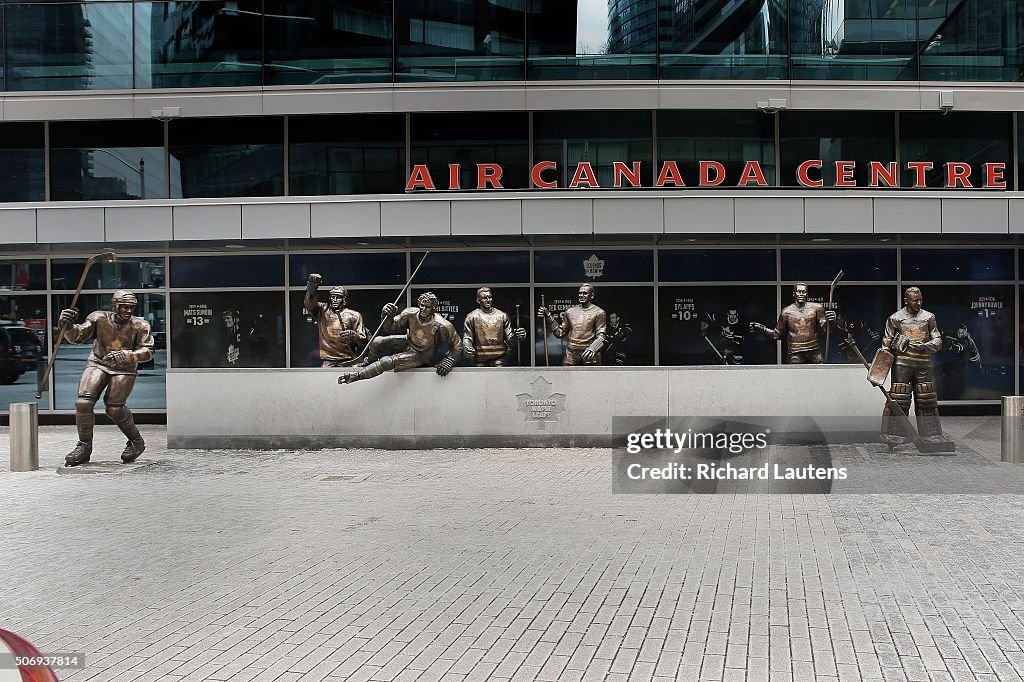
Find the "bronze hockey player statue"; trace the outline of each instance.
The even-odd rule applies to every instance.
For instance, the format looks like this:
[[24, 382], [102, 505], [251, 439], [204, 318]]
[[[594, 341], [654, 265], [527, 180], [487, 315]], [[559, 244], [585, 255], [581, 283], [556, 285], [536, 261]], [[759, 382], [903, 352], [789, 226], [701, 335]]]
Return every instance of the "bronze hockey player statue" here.
[[490, 287], [481, 287], [477, 292], [476, 299], [479, 307], [468, 314], [464, 323], [463, 348], [465, 354], [473, 360], [475, 366], [497, 367], [505, 365], [508, 351], [515, 339], [526, 338], [526, 329], [519, 327], [513, 328], [507, 314], [493, 306], [493, 295]]
[[[904, 294], [904, 307], [887, 318], [882, 347], [892, 355], [879, 351], [869, 377], [872, 383], [880, 383], [888, 371], [886, 359], [892, 363], [891, 398], [905, 413], [909, 414], [913, 394], [914, 407], [919, 435], [927, 442], [944, 442], [939, 419], [937, 400], [932, 370], [932, 356], [942, 348], [943, 340], [934, 315], [922, 308], [923, 297], [919, 287], [909, 287]], [[906, 440], [899, 422], [888, 404], [882, 414], [881, 440], [892, 447]]]
[[344, 374], [339, 379], [339, 383], [349, 383], [374, 377], [390, 370], [398, 371], [434, 364], [443, 343], [447, 344], [448, 352], [435, 366], [438, 375], [445, 376], [453, 369], [461, 356], [462, 343], [453, 324], [435, 311], [439, 301], [433, 293], [427, 292], [420, 295], [417, 300], [417, 307], [408, 308], [400, 312], [394, 304], [388, 302], [381, 311], [389, 331], [405, 331], [406, 333], [375, 338], [370, 343], [366, 358], [367, 365], [357, 371]]
[[365, 342], [366, 338], [362, 316], [359, 312], [347, 307], [347, 290], [341, 286], [331, 288], [329, 295], [329, 303], [322, 303], [317, 300], [317, 289], [322, 280], [321, 275], [314, 273], [309, 275], [303, 304], [305, 308], [317, 322], [319, 335], [319, 352], [323, 367], [338, 367], [343, 363], [356, 357], [358, 345]]
[[750, 329], [765, 334], [777, 341], [786, 338], [788, 364], [820, 364], [824, 362], [818, 339], [818, 330], [835, 321], [836, 315], [834, 311], [825, 309], [821, 304], [807, 301], [808, 289], [805, 283], [796, 283], [793, 290], [794, 302], [782, 310], [774, 328], [769, 328], [762, 324], [755, 322], [750, 322]]
[[154, 341], [149, 324], [143, 319], [132, 315], [138, 299], [129, 291], [117, 290], [112, 297], [113, 311], [97, 311], [90, 313], [82, 324], [74, 324], [79, 312], [73, 308], [62, 310], [58, 322], [64, 329], [64, 338], [73, 343], [94, 343], [80, 380], [76, 404], [77, 446], [66, 456], [66, 466], [71, 467], [89, 462], [92, 451], [95, 420], [94, 407], [103, 392], [107, 415], [119, 428], [128, 440], [121, 457], [123, 463], [130, 463], [139, 457], [145, 449], [145, 444], [126, 404], [137, 377], [137, 365], [154, 357]]
[[543, 333], [547, 334], [548, 327], [556, 337], [561, 338], [568, 335], [569, 339], [562, 365], [566, 366], [585, 365], [599, 365], [607, 331], [607, 321], [605, 311], [593, 303], [595, 289], [591, 284], [585, 283], [579, 287], [578, 294], [579, 305], [570, 308], [564, 312], [561, 320], [555, 318], [545, 306], [538, 307], [538, 316], [545, 320]]

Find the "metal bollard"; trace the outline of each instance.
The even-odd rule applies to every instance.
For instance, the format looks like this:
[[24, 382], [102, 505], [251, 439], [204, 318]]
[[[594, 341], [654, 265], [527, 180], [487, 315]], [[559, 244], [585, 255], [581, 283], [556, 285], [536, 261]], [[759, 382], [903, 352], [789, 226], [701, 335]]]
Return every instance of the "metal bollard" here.
[[12, 472], [36, 471], [39, 467], [38, 426], [38, 407], [36, 403], [11, 403], [10, 408], [10, 468]]
[[1019, 463], [1024, 462], [1024, 396], [1002, 396], [1001, 450], [1001, 461]]

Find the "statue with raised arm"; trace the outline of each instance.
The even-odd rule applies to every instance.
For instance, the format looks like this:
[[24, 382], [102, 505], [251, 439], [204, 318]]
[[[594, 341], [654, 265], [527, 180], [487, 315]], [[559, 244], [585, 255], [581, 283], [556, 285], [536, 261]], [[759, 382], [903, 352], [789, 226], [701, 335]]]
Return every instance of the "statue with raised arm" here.
[[319, 335], [319, 352], [323, 367], [337, 367], [357, 356], [359, 344], [364, 343], [366, 339], [362, 316], [359, 312], [347, 307], [348, 292], [343, 286], [336, 286], [329, 291], [329, 303], [318, 302], [317, 289], [322, 281], [321, 275], [314, 273], [309, 275], [303, 303], [305, 308], [317, 322]]
[[468, 314], [464, 323], [463, 348], [466, 355], [473, 360], [475, 366], [497, 367], [506, 365], [507, 352], [516, 339], [526, 338], [525, 328], [513, 328], [507, 314], [493, 306], [493, 295], [490, 287], [481, 287], [477, 292], [476, 299], [479, 307]]
[[762, 333], [777, 341], [785, 339], [787, 347], [787, 360], [789, 364], [820, 364], [824, 362], [818, 339], [818, 331], [836, 320], [835, 311], [825, 309], [821, 304], [808, 301], [808, 289], [805, 283], [800, 282], [795, 284], [793, 291], [794, 302], [782, 310], [774, 328], [769, 328], [757, 322], [750, 322], [750, 330]]
[[128, 440], [121, 457], [123, 463], [130, 463], [139, 457], [145, 449], [145, 443], [126, 404], [136, 380], [138, 364], [153, 359], [155, 343], [148, 323], [143, 318], [132, 316], [138, 300], [131, 291], [119, 290], [113, 294], [112, 311], [101, 310], [90, 313], [82, 324], [75, 324], [79, 312], [73, 308], [65, 309], [60, 314], [59, 323], [64, 329], [64, 338], [71, 343], [94, 343], [80, 380], [76, 405], [77, 445], [66, 457], [66, 466], [71, 467], [89, 462], [92, 451], [95, 420], [94, 407], [103, 392], [107, 416], [116, 424]]
[[579, 305], [567, 309], [558, 320], [545, 306], [539, 307], [537, 313], [544, 321], [544, 334], [549, 330], [558, 338], [569, 337], [563, 361], [564, 366], [589, 365], [599, 365], [601, 361], [601, 351], [604, 345], [607, 332], [607, 317], [605, 311], [593, 303], [596, 289], [590, 283], [584, 283], [579, 287], [578, 294]]
[[[908, 416], [913, 398], [918, 432], [924, 440], [931, 442], [944, 442], [939, 419], [937, 397], [932, 370], [932, 356], [942, 348], [943, 338], [937, 326], [935, 315], [922, 308], [923, 296], [919, 288], [911, 287], [904, 292], [904, 307], [894, 313], [887, 319], [882, 344], [895, 358], [892, 362], [891, 397]], [[905, 440], [900, 424], [887, 404], [883, 412], [881, 440], [892, 446]]]
[[[439, 301], [433, 293], [427, 292], [420, 295], [417, 300], [417, 307], [408, 308], [400, 312], [394, 304], [389, 303], [384, 306], [382, 313], [390, 332], [404, 332], [376, 338], [371, 341], [366, 356], [367, 364], [356, 371], [344, 374], [338, 381], [346, 384], [374, 377], [391, 370], [398, 371], [434, 364], [438, 375], [445, 376], [454, 368], [462, 354], [462, 343], [454, 326], [440, 314], [435, 312]], [[436, 359], [445, 343], [449, 351], [440, 360]]]

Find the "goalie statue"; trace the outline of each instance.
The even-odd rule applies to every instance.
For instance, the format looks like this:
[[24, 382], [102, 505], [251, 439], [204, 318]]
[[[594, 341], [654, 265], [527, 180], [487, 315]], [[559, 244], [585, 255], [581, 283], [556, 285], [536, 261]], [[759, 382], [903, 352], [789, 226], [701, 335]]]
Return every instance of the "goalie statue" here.
[[[932, 369], [932, 356], [942, 348], [943, 338], [937, 326], [935, 315], [922, 308], [923, 297], [919, 287], [909, 287], [904, 294], [904, 307], [892, 314], [886, 322], [882, 348], [878, 352], [869, 372], [869, 382], [879, 386], [891, 369], [892, 377], [890, 392], [891, 399], [908, 415], [913, 397], [918, 433], [927, 442], [945, 442], [940, 425], [936, 393]], [[881, 440], [892, 448], [904, 441], [899, 422], [888, 403], [882, 417]]]

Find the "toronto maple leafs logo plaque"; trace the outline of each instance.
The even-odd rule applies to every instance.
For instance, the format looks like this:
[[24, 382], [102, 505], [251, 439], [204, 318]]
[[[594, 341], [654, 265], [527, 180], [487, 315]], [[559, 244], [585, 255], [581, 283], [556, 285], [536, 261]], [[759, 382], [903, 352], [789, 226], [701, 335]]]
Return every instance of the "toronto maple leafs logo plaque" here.
[[531, 384], [532, 393], [522, 393], [515, 395], [518, 402], [517, 411], [525, 415], [524, 421], [536, 423], [539, 430], [545, 430], [547, 423], [557, 423], [559, 415], [565, 411], [566, 395], [561, 393], [552, 393], [551, 388], [552, 384], [539, 375]]

